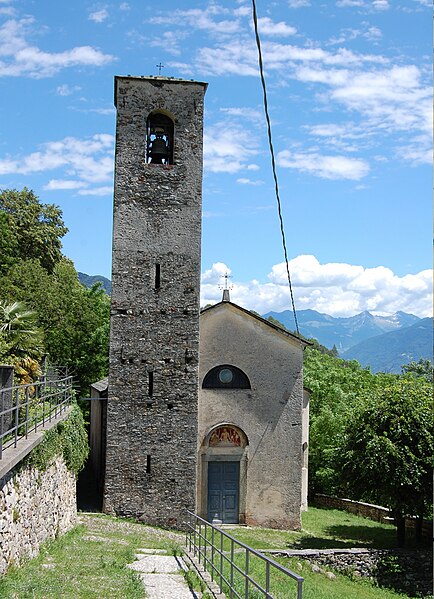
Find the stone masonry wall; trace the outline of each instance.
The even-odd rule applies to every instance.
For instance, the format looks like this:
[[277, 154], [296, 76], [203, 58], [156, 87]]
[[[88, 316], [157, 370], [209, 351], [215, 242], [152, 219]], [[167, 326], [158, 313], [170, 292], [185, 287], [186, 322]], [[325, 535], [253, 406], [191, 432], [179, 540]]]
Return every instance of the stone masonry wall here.
[[386, 549], [380, 550], [361, 548], [353, 549], [300, 550], [277, 552], [279, 551], [265, 551], [267, 555], [290, 557], [308, 561], [312, 567], [312, 571], [320, 574], [325, 573], [324, 569], [331, 568], [354, 579], [361, 578], [370, 578], [374, 580], [381, 586], [392, 588], [411, 597], [431, 596], [432, 590], [432, 551], [426, 550]]
[[[382, 522], [393, 523], [393, 519], [391, 515], [391, 510], [384, 507], [357, 501], [330, 496], [323, 494], [315, 494], [313, 501], [313, 505], [320, 507], [324, 507], [343, 510], [356, 515], [370, 519], [374, 521]], [[423, 520], [421, 528], [422, 539], [430, 543], [432, 539], [433, 524], [432, 520]], [[416, 536], [417, 518], [407, 517], [405, 518], [406, 538], [409, 539]]]
[[25, 467], [12, 470], [0, 482], [0, 574], [5, 573], [10, 566], [19, 564], [24, 558], [32, 558], [38, 554], [40, 545], [44, 542], [70, 530], [76, 524], [76, 477], [67, 468], [62, 458], [58, 458], [46, 471], [42, 472], [32, 467]]
[[[182, 526], [186, 509], [195, 510], [198, 370], [202, 157], [203, 99], [206, 84], [196, 82], [163, 78], [117, 77], [115, 81], [117, 114], [116, 139], [110, 364], [107, 416], [107, 433], [104, 511], [132, 517], [163, 526]], [[174, 163], [170, 165], [146, 163], [146, 119], [154, 110], [160, 110], [174, 119]]]
[[390, 510], [387, 508], [366, 503], [354, 501], [349, 499], [344, 499], [321, 494], [316, 494], [313, 500], [313, 504], [318, 507], [324, 507], [343, 510], [356, 515], [380, 522], [387, 521], [391, 515]]

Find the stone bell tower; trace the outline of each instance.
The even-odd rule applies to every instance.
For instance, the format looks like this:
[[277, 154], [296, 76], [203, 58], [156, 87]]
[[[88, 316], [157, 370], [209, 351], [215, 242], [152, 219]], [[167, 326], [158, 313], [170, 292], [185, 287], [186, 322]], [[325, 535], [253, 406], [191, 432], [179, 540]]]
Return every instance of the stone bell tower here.
[[195, 510], [198, 391], [199, 295], [200, 271], [203, 105], [207, 83], [163, 77], [120, 77], [115, 77], [116, 134], [111, 328], [104, 501], [104, 512], [139, 518], [149, 523], [167, 526], [182, 526], [186, 509]]

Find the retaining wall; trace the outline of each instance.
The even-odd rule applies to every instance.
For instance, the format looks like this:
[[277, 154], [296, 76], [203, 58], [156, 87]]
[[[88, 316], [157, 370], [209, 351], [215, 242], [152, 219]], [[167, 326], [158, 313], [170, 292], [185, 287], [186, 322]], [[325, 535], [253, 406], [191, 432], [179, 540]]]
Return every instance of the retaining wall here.
[[388, 520], [391, 516], [390, 510], [387, 508], [362, 502], [359, 502], [348, 499], [344, 499], [322, 494], [315, 494], [313, 502], [316, 507], [324, 507], [342, 510], [349, 512], [359, 516], [368, 518], [374, 521], [383, 522]]
[[67, 468], [62, 458], [59, 457], [43, 472], [29, 466], [17, 467], [0, 479], [0, 574], [5, 573], [10, 566], [19, 564], [24, 558], [31, 558], [36, 556], [42, 543], [70, 530], [76, 523], [76, 477]]
[[313, 571], [320, 573], [325, 573], [323, 568], [331, 568], [352, 578], [372, 578], [380, 585], [405, 593], [410, 597], [418, 597], [432, 594], [432, 552], [428, 550], [389, 549], [379, 550], [361, 548], [351, 549], [306, 550], [292, 551], [264, 551], [264, 553], [307, 560], [310, 564], [319, 567]]
[[[393, 519], [391, 516], [391, 511], [387, 508], [367, 503], [354, 501], [349, 499], [344, 499], [322, 494], [316, 494], [313, 501], [315, 506], [332, 508], [342, 510], [379, 522], [393, 523]], [[411, 517], [405, 517], [406, 538], [408, 539], [416, 537], [417, 518]], [[433, 524], [432, 520], [423, 520], [421, 530], [422, 540], [431, 542], [432, 536]]]

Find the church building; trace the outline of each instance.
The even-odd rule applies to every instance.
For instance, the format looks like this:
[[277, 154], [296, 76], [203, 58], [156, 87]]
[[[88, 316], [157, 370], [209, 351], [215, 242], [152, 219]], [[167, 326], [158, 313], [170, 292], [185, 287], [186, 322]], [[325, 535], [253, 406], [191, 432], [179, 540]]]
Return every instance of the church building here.
[[220, 303], [199, 311], [200, 275], [203, 104], [207, 84], [173, 77], [115, 77], [116, 133], [112, 289], [109, 378], [92, 386], [92, 395], [102, 400], [91, 404], [91, 462], [103, 485], [103, 511], [163, 526], [182, 527], [188, 509], [209, 520], [292, 529], [300, 527], [300, 513], [307, 503], [308, 394], [303, 390], [303, 359], [304, 341], [230, 301], [228, 289]]

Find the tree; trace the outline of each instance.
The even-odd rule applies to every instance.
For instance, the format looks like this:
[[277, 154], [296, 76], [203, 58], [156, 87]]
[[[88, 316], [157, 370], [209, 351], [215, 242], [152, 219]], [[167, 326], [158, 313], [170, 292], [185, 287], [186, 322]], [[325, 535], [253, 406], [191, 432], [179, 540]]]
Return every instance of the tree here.
[[61, 239], [68, 231], [62, 219], [62, 212], [58, 207], [52, 204], [41, 204], [36, 195], [25, 187], [22, 191], [14, 190], [5, 190], [0, 193], [0, 232], [7, 232], [6, 241], [0, 241], [0, 249], [2, 253], [2, 265], [11, 263], [19, 259], [37, 259], [43, 268], [49, 272], [53, 271], [54, 266], [62, 259], [61, 246]]
[[19, 384], [30, 383], [37, 379], [41, 374], [39, 361], [43, 351], [43, 333], [39, 327], [36, 313], [30, 310], [21, 302], [8, 303], [0, 300], [0, 360], [5, 363], [11, 363], [14, 367], [15, 375], [18, 379]]
[[19, 252], [17, 239], [9, 224], [9, 216], [4, 212], [0, 210], [0, 274], [4, 273], [16, 262]]
[[412, 374], [416, 376], [422, 377], [429, 382], [433, 382], [433, 365], [431, 361], [427, 359], [421, 358], [417, 361], [413, 361], [407, 364], [402, 366], [402, 370], [404, 374]]
[[0, 301], [0, 331], [6, 344], [9, 353], [20, 357], [40, 357], [43, 351], [43, 334], [38, 325], [37, 315], [35, 311], [30, 310], [21, 302], [16, 301], [9, 304], [4, 301]]
[[398, 544], [402, 546], [405, 542], [404, 515], [417, 515], [420, 519], [427, 513], [432, 501], [431, 486], [432, 482], [433, 426], [432, 397], [432, 386], [421, 378], [409, 377], [402, 377], [384, 388], [380, 387], [362, 399], [349, 417], [344, 430], [340, 450], [341, 477], [351, 498], [375, 502], [390, 508], [398, 529]]
[[6, 276], [0, 278], [0, 295], [5, 294], [8, 300], [23, 301], [36, 312], [39, 324], [45, 334], [45, 346], [51, 364], [68, 366], [77, 381], [81, 393], [88, 395], [89, 384], [106, 375], [108, 368], [108, 350], [110, 299], [98, 283], [88, 290], [79, 282], [76, 271], [71, 261], [64, 258], [55, 265], [50, 275], [37, 260], [21, 260], [12, 267]]
[[373, 375], [369, 369], [362, 368], [356, 360], [348, 361], [334, 357], [329, 349], [325, 352], [315, 346], [306, 348], [304, 360], [304, 384], [310, 391], [309, 472], [309, 492], [311, 496], [317, 493], [340, 494], [342, 490], [342, 485], [339, 462], [340, 446], [345, 425], [360, 395], [373, 393], [377, 387], [383, 386], [396, 379], [398, 375], [384, 374]]

